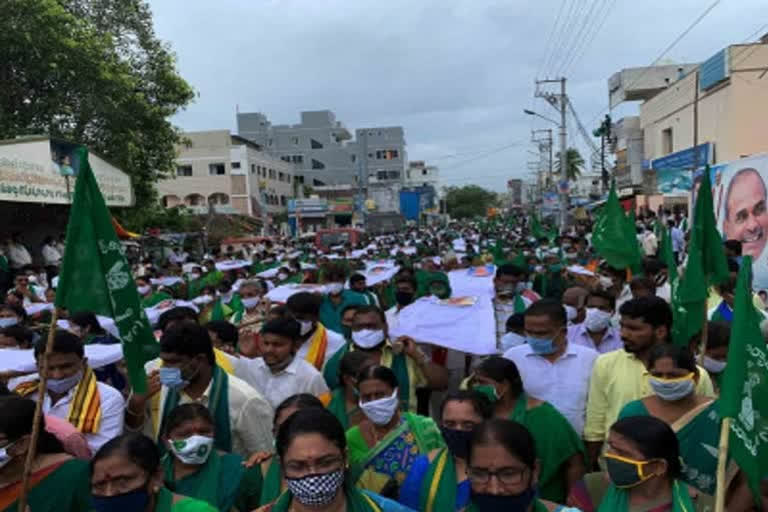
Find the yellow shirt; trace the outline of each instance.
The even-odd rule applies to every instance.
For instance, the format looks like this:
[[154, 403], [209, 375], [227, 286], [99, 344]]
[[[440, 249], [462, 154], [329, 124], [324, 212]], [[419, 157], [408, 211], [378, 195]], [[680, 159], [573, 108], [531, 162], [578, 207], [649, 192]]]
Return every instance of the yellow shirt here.
[[[653, 392], [648, 381], [649, 373], [644, 364], [634, 355], [622, 349], [600, 355], [595, 361], [590, 380], [589, 392], [587, 400], [586, 420], [584, 435], [586, 441], [604, 441], [612, 424], [617, 420], [620, 411], [628, 402], [650, 396]], [[696, 389], [697, 394], [714, 398], [715, 394], [711, 380], [707, 371], [699, 367], [699, 377]]]

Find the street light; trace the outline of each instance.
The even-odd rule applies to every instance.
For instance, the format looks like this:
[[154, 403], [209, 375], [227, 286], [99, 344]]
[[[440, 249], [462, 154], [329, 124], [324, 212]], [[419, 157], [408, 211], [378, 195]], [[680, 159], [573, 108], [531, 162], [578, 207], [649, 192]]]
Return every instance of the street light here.
[[538, 113], [527, 109], [522, 110], [526, 115], [535, 116], [541, 118], [554, 124], [560, 126], [560, 123], [556, 121]]

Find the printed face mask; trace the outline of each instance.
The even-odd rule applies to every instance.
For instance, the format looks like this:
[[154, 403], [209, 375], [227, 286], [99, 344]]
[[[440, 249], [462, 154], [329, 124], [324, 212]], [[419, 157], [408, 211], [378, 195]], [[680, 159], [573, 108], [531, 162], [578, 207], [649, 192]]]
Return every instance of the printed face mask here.
[[209, 456], [215, 439], [212, 437], [197, 435], [193, 435], [185, 439], [173, 440], [169, 440], [169, 447], [176, 457], [183, 463], [193, 465], [201, 465], [205, 463]]
[[368, 419], [376, 425], [385, 425], [390, 422], [396, 411], [399, 403], [398, 392], [396, 388], [391, 396], [376, 400], [370, 401], [365, 403], [359, 402], [359, 407]]
[[325, 506], [331, 503], [338, 493], [344, 481], [344, 471], [340, 469], [329, 473], [309, 475], [299, 478], [286, 478], [286, 483], [288, 488], [296, 500], [306, 507], [318, 507]]

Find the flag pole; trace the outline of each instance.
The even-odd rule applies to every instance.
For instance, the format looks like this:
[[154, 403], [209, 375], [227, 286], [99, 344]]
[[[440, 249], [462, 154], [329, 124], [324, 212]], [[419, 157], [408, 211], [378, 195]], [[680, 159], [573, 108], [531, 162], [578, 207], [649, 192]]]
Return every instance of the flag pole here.
[[724, 512], [726, 488], [726, 466], [729, 441], [729, 437], [731, 418], [727, 417], [722, 419], [718, 455], [718, 461], [716, 475], [716, 485], [715, 508], [715, 512]]
[[705, 304], [703, 310], [703, 315], [704, 317], [702, 327], [701, 338], [699, 347], [698, 364], [702, 367], [708, 343], [708, 323], [709, 319], [708, 314], [707, 303], [705, 300]]
[[54, 339], [58, 317], [58, 308], [54, 307], [49, 328], [45, 349], [40, 368], [40, 375], [37, 400], [34, 414], [29, 446], [26, 457], [23, 473], [22, 484], [18, 502], [18, 512], [26, 512], [27, 504], [27, 495], [29, 488], [29, 482], [32, 469], [36, 455], [36, 450], [42, 422], [42, 410], [46, 389], [48, 371], [47, 371], [49, 356], [52, 352]]

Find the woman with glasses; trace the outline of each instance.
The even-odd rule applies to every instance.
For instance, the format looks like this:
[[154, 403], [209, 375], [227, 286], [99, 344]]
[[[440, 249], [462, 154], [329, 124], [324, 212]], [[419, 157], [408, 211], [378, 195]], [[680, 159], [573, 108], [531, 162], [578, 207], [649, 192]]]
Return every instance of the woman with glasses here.
[[359, 425], [348, 430], [346, 435], [353, 481], [360, 487], [394, 499], [399, 496], [399, 490], [416, 457], [446, 446], [433, 419], [408, 412], [399, 413], [398, 382], [392, 370], [382, 366], [372, 365], [365, 368], [358, 374], [357, 383], [360, 407], [365, 417]]
[[[74, 459], [66, 453], [60, 442], [45, 429], [44, 419], [41, 417], [41, 426], [29, 481], [30, 485], [27, 494], [27, 509], [36, 512], [77, 512], [88, 509], [89, 501], [88, 476], [88, 465], [85, 461]], [[26, 458], [31, 446], [30, 442], [36, 402], [14, 395], [0, 397], [0, 512], [17, 512]]]
[[467, 476], [469, 446], [474, 429], [492, 416], [492, 408], [485, 396], [477, 392], [463, 390], [450, 393], [443, 402], [439, 414], [441, 432], [447, 446], [416, 458], [400, 490], [400, 503], [421, 511], [432, 512], [463, 510], [468, 506], [470, 495], [470, 483]]
[[164, 480], [169, 489], [184, 495], [205, 501], [222, 512], [227, 512], [231, 510], [248, 511], [258, 507], [262, 481], [260, 468], [247, 468], [243, 463], [243, 458], [239, 455], [220, 452], [213, 448], [215, 425], [213, 418], [206, 407], [197, 403], [189, 403], [178, 406], [170, 412], [165, 424], [162, 442], [166, 444], [168, 450], [162, 461]]
[[277, 451], [287, 487], [274, 504], [261, 507], [255, 512], [332, 512], [340, 511], [361, 512], [406, 512], [411, 511], [397, 503], [356, 487], [349, 481], [346, 469], [347, 465], [346, 441], [343, 428], [333, 414], [322, 408], [309, 408], [294, 413], [280, 427], [276, 441]]
[[588, 493], [588, 501], [578, 500], [583, 510], [596, 510], [600, 512], [636, 512], [657, 511], [690, 512], [697, 510], [713, 510], [704, 503], [696, 503], [700, 508], [695, 506], [687, 485], [681, 481], [682, 467], [677, 438], [667, 423], [653, 416], [631, 416], [617, 421], [610, 429], [606, 449], [603, 457], [607, 475], [589, 474], [585, 480]]
[[91, 506], [79, 509], [100, 512], [217, 512], [216, 508], [203, 501], [176, 494], [163, 485], [162, 471], [159, 448], [150, 438], [138, 433], [130, 433], [113, 438], [101, 447], [91, 462]]
[[583, 443], [566, 418], [550, 404], [529, 396], [524, 392], [521, 378], [515, 363], [500, 356], [493, 356], [483, 361], [476, 369], [471, 382], [472, 389], [484, 393], [494, 404], [494, 417], [516, 421], [526, 427], [535, 440], [537, 455], [540, 462], [540, 469], [538, 477], [538, 493], [542, 498], [556, 502], [565, 502], [571, 487], [582, 479], [585, 469]]
[[579, 509], [572, 509], [547, 501], [541, 500], [537, 497], [540, 471], [541, 467], [537, 457], [534, 438], [525, 427], [518, 423], [510, 420], [494, 418], [483, 423], [474, 430], [469, 448], [467, 473], [471, 487], [470, 503], [465, 510], [471, 512], [577, 512]]

